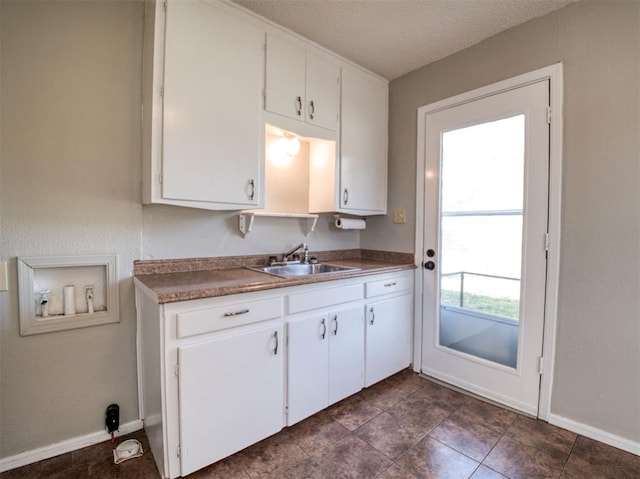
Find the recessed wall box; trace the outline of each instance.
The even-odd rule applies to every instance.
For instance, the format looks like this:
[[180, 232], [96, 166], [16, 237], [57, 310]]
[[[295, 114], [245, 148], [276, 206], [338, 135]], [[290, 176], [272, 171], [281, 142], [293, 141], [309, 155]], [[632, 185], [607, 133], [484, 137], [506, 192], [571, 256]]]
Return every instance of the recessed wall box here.
[[[117, 255], [83, 255], [76, 256], [22, 257], [17, 260], [19, 295], [20, 319], [20, 334], [23, 336], [118, 322]], [[74, 315], [65, 314], [65, 286], [67, 286], [66, 302], [73, 301]], [[73, 296], [69, 294], [69, 285], [75, 285]], [[91, 288], [89, 293], [86, 286]]]

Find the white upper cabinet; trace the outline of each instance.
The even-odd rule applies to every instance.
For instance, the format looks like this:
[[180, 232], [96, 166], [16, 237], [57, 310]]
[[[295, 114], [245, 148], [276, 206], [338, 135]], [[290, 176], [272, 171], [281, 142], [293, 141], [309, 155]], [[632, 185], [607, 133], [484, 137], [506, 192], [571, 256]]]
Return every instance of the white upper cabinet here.
[[[147, 23], [147, 33], [153, 28], [154, 46], [153, 65], [148, 62], [145, 66], [153, 71], [154, 81], [145, 83], [145, 108], [152, 107], [155, 111], [145, 111], [145, 129], [151, 128], [151, 141], [146, 143], [144, 177], [149, 184], [144, 187], [145, 202], [173, 204], [211, 209], [239, 209], [247, 207], [260, 207], [263, 203], [264, 149], [264, 123], [262, 117], [262, 91], [264, 79], [264, 29], [240, 16], [229, 6], [214, 0], [190, 2], [168, 0], [165, 14], [160, 8], [156, 13], [154, 26]], [[150, 40], [146, 38], [146, 47], [151, 47]]]
[[342, 69], [341, 92], [341, 121], [339, 155], [337, 163], [325, 161], [321, 158], [310, 158], [309, 195], [309, 211], [313, 213], [336, 212], [362, 216], [386, 214], [387, 208], [387, 135], [388, 87], [387, 82], [361, 70], [345, 65]]
[[305, 117], [306, 67], [306, 53], [304, 49], [296, 45], [287, 42], [273, 35], [267, 34], [267, 53], [265, 110], [303, 121]]
[[373, 76], [351, 68], [343, 68], [342, 73], [340, 166], [340, 186], [339, 211], [362, 215], [375, 214], [386, 214], [387, 206], [387, 139], [388, 87], [387, 83]]
[[266, 93], [265, 110], [334, 131], [338, 130], [339, 122], [340, 80], [340, 68], [338, 64], [316, 55], [296, 44], [272, 34], [267, 34], [266, 83]]
[[[387, 185], [387, 111], [388, 85], [386, 81], [226, 0], [168, 0], [164, 2], [148, 0], [146, 8], [143, 65], [143, 204], [156, 203], [215, 210], [265, 209], [265, 123], [291, 132], [310, 144], [308, 206], [309, 213], [336, 212], [365, 216], [386, 213]], [[320, 141], [330, 142], [331, 152]]]
[[306, 69], [307, 73], [306, 93], [307, 103], [306, 118], [307, 122], [332, 130], [337, 130], [339, 125], [340, 97], [340, 68], [336, 65], [318, 56], [307, 53]]

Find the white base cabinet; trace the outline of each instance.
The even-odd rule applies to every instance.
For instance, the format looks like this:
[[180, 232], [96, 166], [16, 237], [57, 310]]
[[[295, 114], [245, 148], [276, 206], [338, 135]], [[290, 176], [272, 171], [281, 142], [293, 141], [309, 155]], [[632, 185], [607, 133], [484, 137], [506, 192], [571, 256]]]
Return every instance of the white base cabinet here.
[[329, 353], [328, 314], [304, 317], [288, 321], [287, 328], [288, 336], [287, 377], [288, 390], [287, 397], [287, 425], [291, 425], [327, 407], [329, 403]]
[[412, 322], [411, 293], [413, 273], [405, 271], [205, 299], [159, 304], [154, 294], [139, 279], [135, 280], [138, 329], [138, 363], [140, 410], [154, 458], [162, 477], [171, 479], [189, 474], [255, 443], [315, 413], [408, 366], [412, 357], [411, 326]]
[[136, 302], [138, 322], [138, 350], [140, 410], [149, 439], [151, 450], [162, 477], [171, 478], [187, 475], [280, 431], [284, 425], [284, 405], [285, 351], [281, 293], [271, 291], [163, 304], [158, 304], [153, 294], [136, 279]]
[[413, 281], [411, 276], [402, 275], [379, 281], [371, 281], [366, 283], [366, 293], [367, 299], [366, 312], [365, 388], [370, 386], [408, 367], [412, 361], [413, 325], [413, 297], [412, 293]]
[[364, 356], [364, 337], [363, 314], [361, 304], [354, 307], [337, 310], [323, 315], [297, 318], [288, 321], [288, 344], [287, 377], [288, 389], [287, 412], [287, 425], [292, 425], [341, 400], [361, 390], [363, 386]]
[[202, 343], [178, 348], [179, 380], [180, 452], [181, 474], [186, 475], [228, 456], [279, 431], [282, 427], [282, 413], [284, 378], [283, 360], [284, 356], [283, 329], [281, 321], [272, 321], [247, 330], [243, 328]]
[[330, 314], [329, 369], [330, 373], [329, 380], [329, 405], [333, 404], [360, 391], [363, 387], [364, 371], [364, 334], [363, 313], [361, 305], [335, 312]]

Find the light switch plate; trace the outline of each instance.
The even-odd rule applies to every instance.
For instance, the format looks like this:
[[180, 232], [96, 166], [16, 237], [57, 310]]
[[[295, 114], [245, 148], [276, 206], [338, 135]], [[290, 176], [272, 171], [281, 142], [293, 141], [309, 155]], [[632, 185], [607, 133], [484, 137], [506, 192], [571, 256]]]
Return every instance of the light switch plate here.
[[394, 210], [393, 217], [393, 223], [396, 224], [405, 224], [406, 222], [406, 210], [402, 209], [400, 210]]
[[8, 281], [7, 262], [3, 261], [1, 262], [0, 263], [0, 291], [8, 291]]

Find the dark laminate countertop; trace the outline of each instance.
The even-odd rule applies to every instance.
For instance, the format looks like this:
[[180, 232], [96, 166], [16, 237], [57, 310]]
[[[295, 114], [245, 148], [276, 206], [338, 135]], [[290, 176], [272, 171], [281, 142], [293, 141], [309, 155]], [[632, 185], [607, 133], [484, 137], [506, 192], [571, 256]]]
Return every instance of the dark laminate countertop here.
[[[393, 253], [385, 254], [368, 254], [365, 249], [354, 258], [331, 257], [328, 253], [326, 259], [321, 259], [322, 262], [358, 268], [360, 270], [320, 275], [284, 278], [248, 269], [242, 266], [221, 268], [216, 268], [216, 262], [208, 259], [153, 261], [137, 261], [134, 266], [136, 280], [153, 293], [160, 304], [188, 300], [199, 299], [306, 284], [316, 283], [381, 273], [415, 269], [411, 255]], [[191, 267], [174, 267], [179, 263], [183, 265], [190, 261]], [[222, 263], [229, 267], [229, 259], [225, 258]], [[257, 261], [248, 261], [249, 265], [255, 266]], [[202, 263], [207, 263], [212, 268], [204, 267]], [[192, 266], [199, 263], [203, 269]], [[170, 266], [163, 269], [163, 264]]]

